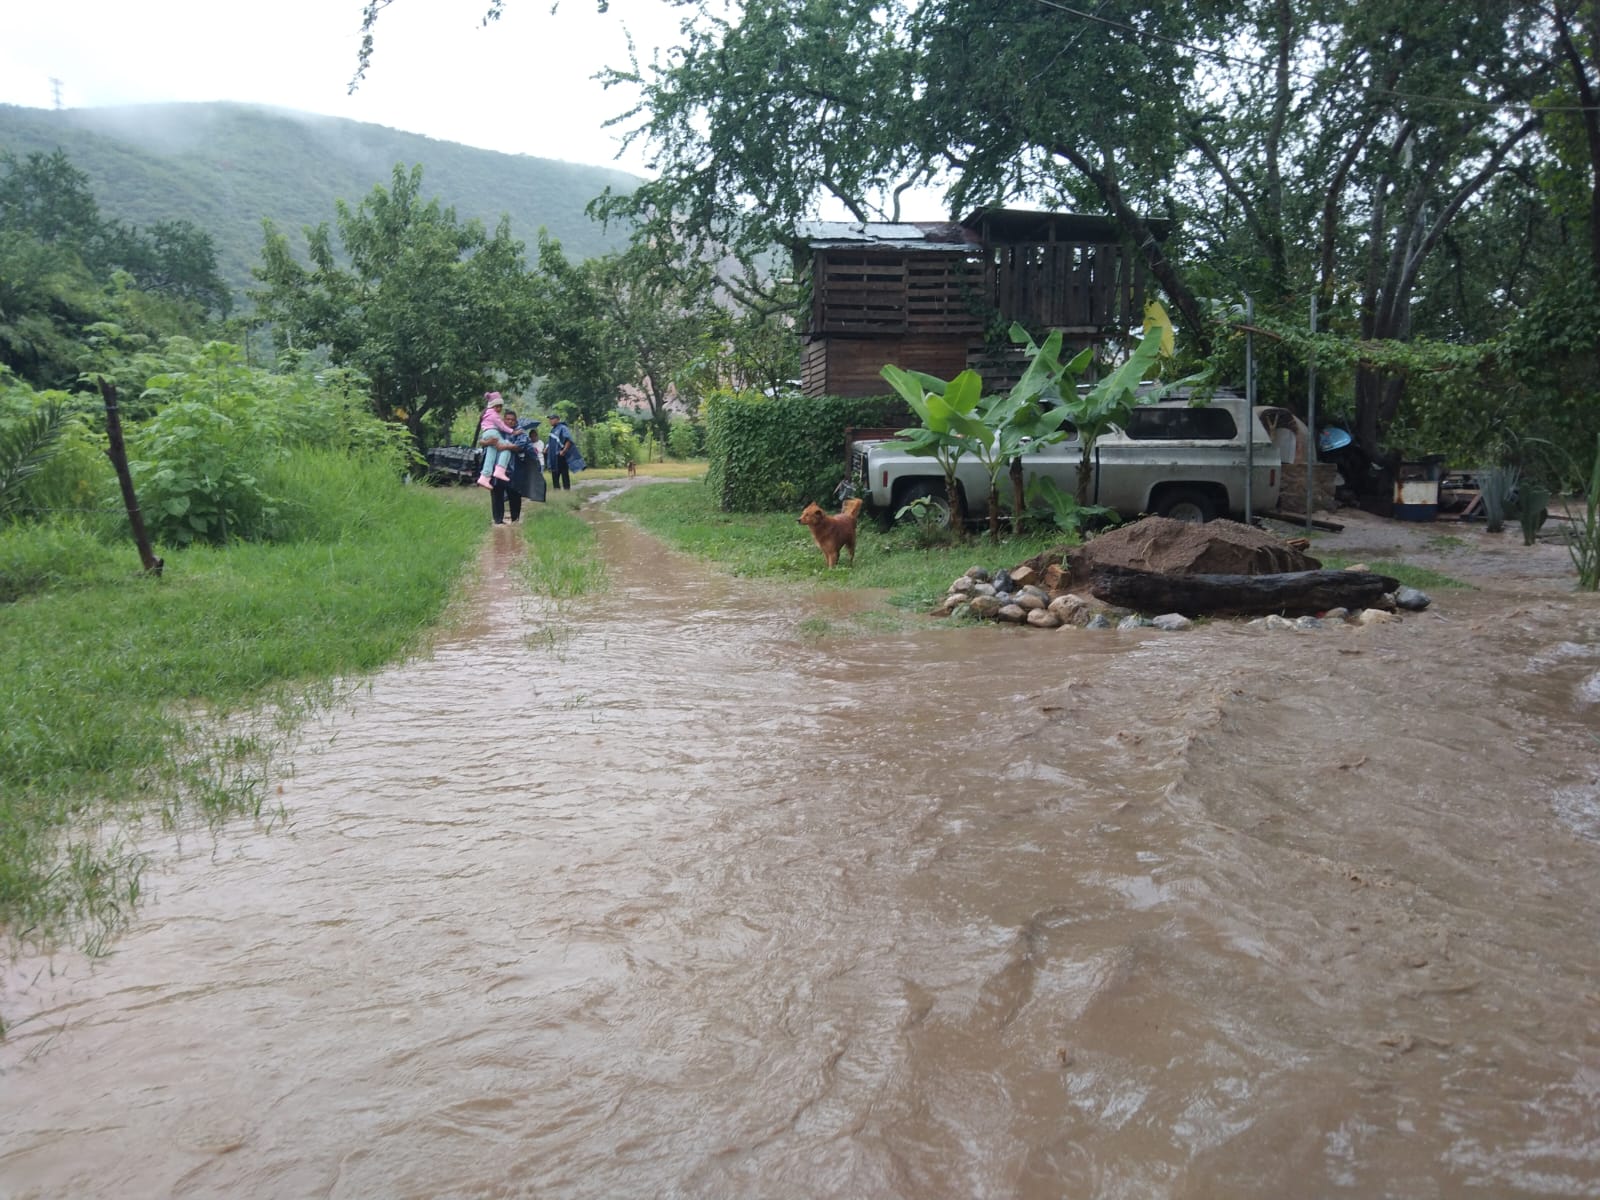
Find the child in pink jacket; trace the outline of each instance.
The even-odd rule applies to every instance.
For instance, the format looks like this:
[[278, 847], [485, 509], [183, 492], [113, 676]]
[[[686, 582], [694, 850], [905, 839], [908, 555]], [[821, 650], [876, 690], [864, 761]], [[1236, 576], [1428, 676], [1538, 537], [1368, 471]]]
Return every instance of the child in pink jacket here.
[[486, 406], [480, 420], [480, 433], [479, 444], [485, 447], [482, 471], [477, 481], [479, 486], [492, 489], [494, 480], [509, 482], [509, 467], [513, 450], [510, 438], [515, 432], [502, 416], [503, 398], [498, 391], [485, 392]]

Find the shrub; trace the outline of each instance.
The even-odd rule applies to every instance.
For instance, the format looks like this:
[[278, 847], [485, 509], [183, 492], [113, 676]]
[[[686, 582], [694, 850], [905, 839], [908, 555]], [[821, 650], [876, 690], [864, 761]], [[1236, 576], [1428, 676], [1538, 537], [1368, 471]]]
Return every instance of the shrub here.
[[675, 459], [690, 459], [700, 455], [702, 447], [702, 440], [699, 428], [692, 421], [682, 420], [672, 422], [669, 428], [668, 437], [668, 451]]
[[580, 427], [577, 436], [580, 451], [590, 467], [605, 468], [623, 467], [631, 458], [634, 462], [643, 461], [643, 449], [636, 434], [633, 423], [619, 414], [611, 414], [602, 421]]
[[911, 424], [911, 413], [901, 398], [888, 396], [856, 398], [717, 393], [709, 398], [704, 408], [706, 452], [709, 460], [707, 482], [723, 511], [755, 511], [786, 508], [812, 501], [832, 501], [833, 493], [846, 474], [845, 447], [846, 429]]
[[262, 481], [286, 456], [321, 450], [398, 476], [415, 454], [404, 426], [377, 418], [349, 373], [276, 375], [244, 365], [238, 347], [212, 342], [195, 353], [175, 353], [168, 370], [149, 379], [143, 399], [160, 403], [154, 415], [128, 432], [130, 467], [151, 537], [172, 545], [272, 538], [280, 528], [280, 500]]

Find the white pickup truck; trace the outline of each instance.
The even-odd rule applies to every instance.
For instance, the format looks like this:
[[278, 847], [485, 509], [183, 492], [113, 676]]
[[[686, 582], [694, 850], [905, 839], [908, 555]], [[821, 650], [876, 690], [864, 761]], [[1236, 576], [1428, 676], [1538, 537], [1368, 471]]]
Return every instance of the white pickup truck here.
[[[1089, 502], [1112, 508], [1125, 517], [1153, 514], [1194, 522], [1243, 513], [1245, 504], [1246, 448], [1243, 430], [1247, 405], [1245, 398], [1218, 390], [1197, 406], [1181, 395], [1135, 408], [1125, 428], [1113, 429], [1095, 442]], [[872, 513], [890, 520], [903, 506], [923, 496], [948, 521], [947, 483], [935, 458], [909, 455], [900, 443], [889, 440], [856, 441], [851, 448], [851, 482]], [[1252, 509], [1257, 512], [1275, 509], [1279, 496], [1283, 450], [1295, 444], [1274, 442], [1273, 429], [1293, 420], [1286, 410], [1257, 406], [1249, 425], [1253, 438]], [[1044, 474], [1070, 495], [1076, 491], [1082, 445], [1074, 430], [1073, 437], [1022, 455], [1025, 481]], [[975, 459], [964, 457], [958, 463], [957, 478], [969, 519], [987, 516], [988, 477]], [[999, 490], [1003, 501], [1010, 497], [1009, 477], [1002, 473]]]

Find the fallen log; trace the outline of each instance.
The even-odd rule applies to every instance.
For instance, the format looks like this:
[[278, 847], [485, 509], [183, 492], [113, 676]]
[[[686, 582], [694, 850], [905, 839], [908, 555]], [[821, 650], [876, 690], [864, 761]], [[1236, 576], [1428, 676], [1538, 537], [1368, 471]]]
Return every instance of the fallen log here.
[[1097, 567], [1087, 590], [1106, 603], [1145, 613], [1178, 612], [1188, 616], [1213, 615], [1313, 614], [1337, 607], [1352, 609], [1374, 607], [1385, 593], [1393, 592], [1399, 585], [1397, 579], [1367, 571], [1318, 570], [1258, 575], [1224, 574], [1165, 574], [1112, 565]]

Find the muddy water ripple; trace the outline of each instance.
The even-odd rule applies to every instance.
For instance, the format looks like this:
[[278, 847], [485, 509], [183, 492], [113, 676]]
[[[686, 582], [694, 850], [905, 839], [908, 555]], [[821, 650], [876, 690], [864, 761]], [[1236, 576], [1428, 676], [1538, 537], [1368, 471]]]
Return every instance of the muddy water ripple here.
[[517, 531], [497, 530], [478, 622], [309, 730], [283, 781], [292, 829], [192, 839], [152, 880], [156, 895], [107, 961], [18, 961], [1, 997], [17, 1026], [0, 1048], [0, 1195], [64, 1196], [1568, 1196], [1600, 1193], [1600, 718], [1589, 689], [1600, 668], [1600, 611], [1553, 594], [1519, 607], [1471, 595], [1397, 626], [1272, 636], [1220, 622], [1181, 636], [966, 628], [807, 641], [799, 623], [862, 603], [850, 594], [794, 595], [706, 572], [602, 514], [597, 520], [619, 584], [603, 601], [557, 614], [522, 598], [507, 573]]

